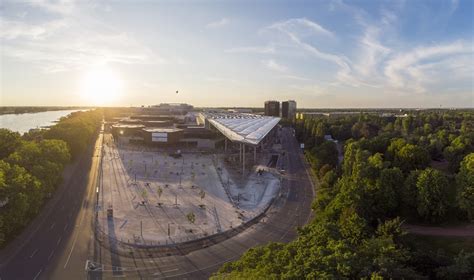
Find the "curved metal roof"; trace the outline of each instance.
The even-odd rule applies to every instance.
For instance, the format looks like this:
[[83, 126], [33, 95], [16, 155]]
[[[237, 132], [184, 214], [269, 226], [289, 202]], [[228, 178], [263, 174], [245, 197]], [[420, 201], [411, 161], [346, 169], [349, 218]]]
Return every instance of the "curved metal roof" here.
[[205, 113], [204, 116], [212, 125], [229, 139], [232, 141], [255, 145], [259, 144], [262, 139], [277, 125], [281, 118], [249, 114], [236, 113], [232, 114], [210, 113]]

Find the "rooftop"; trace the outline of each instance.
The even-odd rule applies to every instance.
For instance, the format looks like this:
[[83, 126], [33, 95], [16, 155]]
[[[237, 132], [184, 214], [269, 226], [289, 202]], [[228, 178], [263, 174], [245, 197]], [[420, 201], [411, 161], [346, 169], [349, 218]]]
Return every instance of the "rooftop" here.
[[154, 132], [169, 133], [173, 132], [177, 132], [182, 131], [182, 129], [176, 128], [145, 128], [144, 131], [153, 133]]
[[203, 113], [204, 117], [219, 131], [232, 141], [255, 145], [259, 144], [262, 139], [277, 125], [281, 118], [251, 114], [235, 113], [228, 114], [222, 113]]
[[145, 125], [137, 124], [116, 124], [111, 127], [116, 128], [143, 128], [144, 126]]

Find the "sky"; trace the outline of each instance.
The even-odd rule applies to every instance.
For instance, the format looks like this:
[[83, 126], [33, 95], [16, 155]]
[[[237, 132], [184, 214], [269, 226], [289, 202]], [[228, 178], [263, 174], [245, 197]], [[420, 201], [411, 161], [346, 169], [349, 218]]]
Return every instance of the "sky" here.
[[190, 103], [195, 106], [262, 107], [265, 100], [295, 100], [300, 108], [411, 107], [474, 107], [474, 1], [451, 0], [365, 1], [133, 1], [44, 0], [17, 1], [1, 0], [0, 5], [0, 106], [78, 105], [135, 106], [174, 102]]

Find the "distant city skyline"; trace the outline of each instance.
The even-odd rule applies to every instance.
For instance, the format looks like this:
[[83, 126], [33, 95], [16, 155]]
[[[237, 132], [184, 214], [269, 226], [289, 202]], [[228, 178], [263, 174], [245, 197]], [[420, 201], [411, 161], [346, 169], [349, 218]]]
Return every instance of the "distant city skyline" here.
[[0, 46], [1, 50], [0, 105], [5, 106], [137, 106], [173, 102], [189, 103], [197, 107], [262, 107], [265, 100], [295, 100], [300, 108], [325, 108], [474, 107], [474, 1], [264, 1], [253, 3], [245, 1], [180, 3], [168, 1], [42, 1], [6, 1], [0, 2]]

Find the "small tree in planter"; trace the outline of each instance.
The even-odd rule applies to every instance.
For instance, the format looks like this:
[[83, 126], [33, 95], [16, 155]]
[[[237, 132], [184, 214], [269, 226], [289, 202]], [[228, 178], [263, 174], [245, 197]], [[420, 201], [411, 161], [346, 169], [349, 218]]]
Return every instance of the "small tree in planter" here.
[[148, 195], [148, 194], [147, 190], [143, 189], [141, 192], [141, 197], [142, 195], [143, 199], [146, 199]]
[[195, 218], [196, 218], [194, 213], [192, 212], [191, 212], [186, 215], [186, 216], [190, 223], [194, 224], [195, 220]]
[[[163, 192], [163, 188], [162, 190], [161, 186], [158, 186], [157, 190], [157, 194], [159, 198], [160, 199]], [[161, 202], [160, 202], [158, 202], [158, 206], [160, 206], [161, 208], [162, 204]]]

